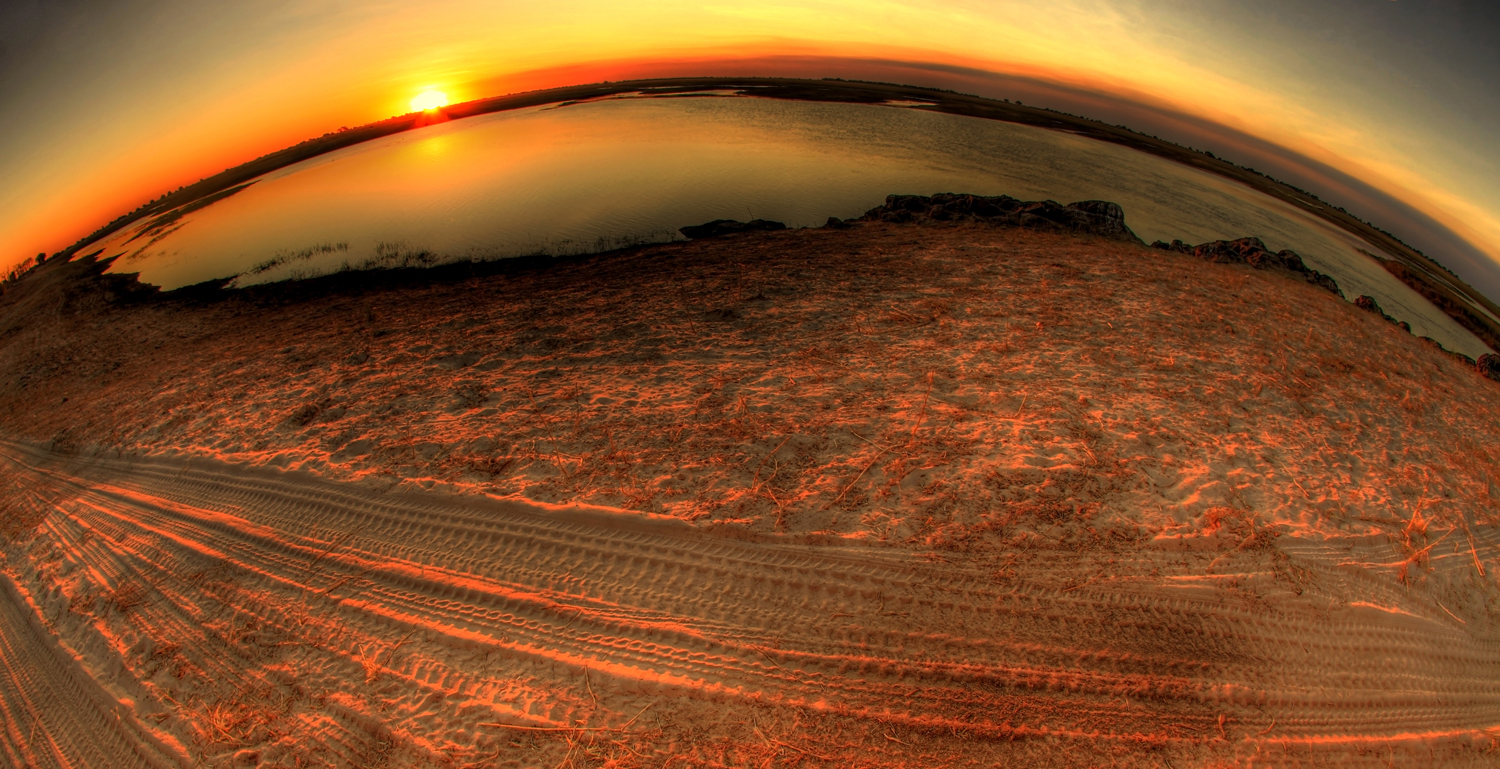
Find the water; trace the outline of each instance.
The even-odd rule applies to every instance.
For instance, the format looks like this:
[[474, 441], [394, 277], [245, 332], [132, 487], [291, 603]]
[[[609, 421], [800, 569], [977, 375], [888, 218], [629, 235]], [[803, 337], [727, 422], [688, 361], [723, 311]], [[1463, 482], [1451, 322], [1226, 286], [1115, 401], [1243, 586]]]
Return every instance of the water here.
[[780, 220], [795, 228], [860, 215], [892, 193], [925, 194], [948, 191], [1067, 202], [1097, 198], [1121, 203], [1129, 226], [1145, 241], [1180, 239], [1192, 243], [1256, 235], [1272, 249], [1292, 248], [1313, 268], [1334, 276], [1349, 298], [1369, 293], [1391, 314], [1450, 348], [1477, 357], [1489, 348], [1358, 251], [1380, 251], [1340, 229], [1237, 183], [1123, 147], [1060, 132], [898, 106], [833, 104], [738, 97], [626, 98], [500, 113], [436, 125], [351, 147], [269, 173], [244, 190], [184, 216], [164, 230], [142, 235], [139, 225], [106, 241], [106, 255], [125, 254], [112, 269], [141, 273], [142, 280], [168, 288], [237, 275], [236, 285], [311, 276], [348, 268], [414, 265], [526, 255], [582, 253], [633, 243], [680, 239], [676, 228], [719, 218]]

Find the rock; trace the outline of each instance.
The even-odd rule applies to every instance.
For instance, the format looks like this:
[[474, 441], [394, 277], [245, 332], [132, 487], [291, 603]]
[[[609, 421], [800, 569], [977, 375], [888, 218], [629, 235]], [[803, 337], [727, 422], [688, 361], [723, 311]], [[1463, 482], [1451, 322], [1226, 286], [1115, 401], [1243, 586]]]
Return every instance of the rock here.
[[[1306, 274], [1314, 272], [1305, 266], [1305, 264], [1299, 255], [1289, 250], [1283, 249], [1275, 257], [1284, 268], [1300, 274]], [[1341, 290], [1336, 292], [1342, 296]]]
[[[1345, 296], [1334, 278], [1325, 274], [1315, 271], [1309, 271], [1306, 277], [1307, 281], [1342, 298]], [[1406, 330], [1410, 331], [1410, 327], [1406, 326]]]
[[1073, 202], [1064, 207], [1070, 214], [1070, 219], [1076, 224], [1082, 224], [1084, 228], [1093, 233], [1115, 238], [1139, 241], [1138, 237], [1126, 225], [1123, 209], [1117, 203], [1095, 200]]
[[835, 217], [829, 217], [824, 226], [825, 228], [834, 229], [848, 229], [851, 225], [842, 220]]
[[1299, 255], [1289, 250], [1271, 253], [1260, 239], [1255, 237], [1248, 237], [1230, 241], [1221, 240], [1199, 245], [1190, 252], [1200, 258], [1221, 263], [1245, 263], [1257, 269], [1281, 271], [1301, 278], [1307, 282], [1343, 297], [1342, 291], [1332, 277], [1308, 268]]
[[1190, 254], [1193, 253], [1195, 247], [1180, 240], [1174, 239], [1169, 243], [1159, 240], [1152, 243], [1151, 246], [1158, 249]]
[[1203, 244], [1196, 247], [1193, 252], [1196, 257], [1220, 263], [1244, 263], [1259, 267], [1269, 263], [1270, 254], [1261, 240], [1255, 237], [1247, 237], [1231, 241], [1221, 240]]
[[982, 196], [948, 193], [940, 193], [932, 196], [906, 195], [889, 195], [883, 205], [870, 210], [860, 219], [867, 221], [900, 222], [923, 221], [966, 221], [1043, 230], [1071, 231], [1136, 242], [1141, 242], [1125, 224], [1123, 211], [1117, 204], [1105, 201], [1082, 201], [1064, 205], [1051, 201], [1023, 201], [1007, 196]]
[[1410, 324], [1404, 321], [1400, 321], [1385, 313], [1378, 303], [1374, 298], [1367, 295], [1362, 295], [1354, 301], [1355, 306], [1378, 315], [1388, 322], [1395, 324], [1409, 332], [1411, 331]]
[[1476, 362], [1476, 369], [1485, 377], [1495, 381], [1500, 382], [1500, 355], [1492, 353], [1486, 353], [1479, 358]]
[[773, 231], [786, 229], [786, 225], [780, 222], [758, 219], [754, 219], [748, 222], [742, 222], [735, 220], [718, 219], [701, 225], [683, 227], [678, 230], [686, 237], [690, 239], [699, 239], [755, 231]]

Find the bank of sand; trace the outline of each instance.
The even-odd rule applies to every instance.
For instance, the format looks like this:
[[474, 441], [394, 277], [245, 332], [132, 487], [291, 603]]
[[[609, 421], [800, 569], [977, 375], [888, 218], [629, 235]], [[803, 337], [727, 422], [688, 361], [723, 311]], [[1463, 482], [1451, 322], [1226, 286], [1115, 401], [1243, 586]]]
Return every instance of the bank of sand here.
[[486, 272], [457, 280], [350, 278], [215, 297], [117, 303], [47, 267], [0, 302], [0, 415], [5, 531], [0, 627], [0, 751], [20, 765], [501, 766], [1215, 766], [1219, 765], [1492, 766], [1500, 762], [1499, 387], [1453, 357], [1316, 287], [1279, 275], [1103, 239], [983, 227], [864, 224], [851, 228], [757, 233]]

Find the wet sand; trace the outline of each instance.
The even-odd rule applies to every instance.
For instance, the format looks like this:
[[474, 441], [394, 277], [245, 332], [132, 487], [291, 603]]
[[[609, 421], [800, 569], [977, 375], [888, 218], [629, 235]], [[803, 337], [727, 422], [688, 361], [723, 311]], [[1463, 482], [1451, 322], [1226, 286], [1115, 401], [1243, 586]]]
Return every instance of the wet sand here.
[[1376, 316], [1286, 276], [1103, 239], [973, 226], [867, 223], [850, 228], [754, 233], [535, 265], [492, 266], [463, 279], [411, 274], [129, 302], [72, 282], [7, 293], [0, 301], [0, 461], [6, 465], [2, 665], [9, 677], [0, 747], [19, 763], [150, 765], [632, 766], [1179, 765], [1493, 766], [1500, 714], [1496, 600], [1500, 385]]

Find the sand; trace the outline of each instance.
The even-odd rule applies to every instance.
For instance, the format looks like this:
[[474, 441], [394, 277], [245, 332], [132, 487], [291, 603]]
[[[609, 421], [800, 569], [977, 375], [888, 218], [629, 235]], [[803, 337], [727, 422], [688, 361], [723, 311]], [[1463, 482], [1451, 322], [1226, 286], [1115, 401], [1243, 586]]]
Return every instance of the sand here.
[[1500, 762], [1500, 645], [1497, 641], [1500, 386], [1369, 312], [1284, 276], [1099, 239], [976, 227], [868, 224], [851, 229], [758, 233], [473, 274], [470, 278], [265, 289], [222, 299], [114, 303], [93, 290], [9, 292], [0, 303], [0, 417], [5, 537], [0, 594], [0, 751], [20, 765], [481, 766], [1495, 765]]

